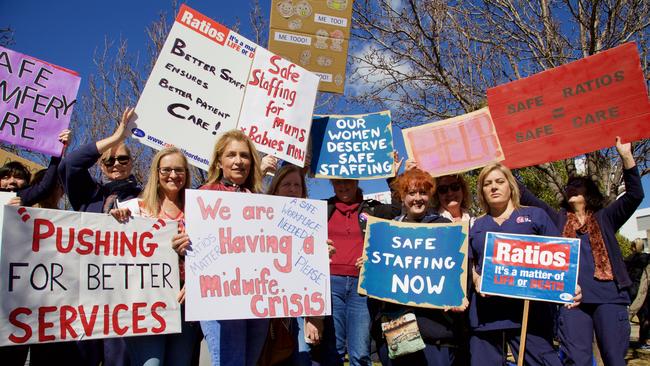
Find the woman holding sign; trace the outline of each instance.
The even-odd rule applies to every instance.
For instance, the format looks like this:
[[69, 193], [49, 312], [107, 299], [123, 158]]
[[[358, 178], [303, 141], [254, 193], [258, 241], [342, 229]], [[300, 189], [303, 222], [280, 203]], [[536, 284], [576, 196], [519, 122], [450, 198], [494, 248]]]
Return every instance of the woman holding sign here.
[[[362, 255], [365, 231], [368, 215], [388, 219], [398, 216], [401, 210], [399, 204], [387, 205], [374, 200], [364, 200], [357, 180], [331, 179], [335, 196], [328, 199], [328, 232], [329, 242], [336, 250], [330, 261], [330, 269], [332, 293], [332, 325], [329, 318], [325, 328], [325, 347], [335, 342], [337, 350], [327, 350], [325, 358], [335, 357], [335, 360], [325, 360], [326, 364], [342, 365], [347, 351], [351, 366], [371, 365], [370, 354], [370, 336], [369, 332], [371, 320], [366, 297], [359, 295], [357, 291], [359, 272], [358, 262]], [[395, 155], [396, 172], [401, 164]]]
[[[436, 309], [417, 308], [385, 302], [369, 298], [372, 318], [371, 334], [376, 343], [380, 359], [383, 365], [426, 365], [451, 366], [455, 358], [454, 350], [459, 340], [461, 321], [460, 315]], [[392, 187], [394, 191], [401, 199], [405, 213], [394, 219], [398, 221], [417, 223], [450, 223], [450, 220], [430, 211], [431, 202], [435, 189], [434, 179], [427, 173], [419, 169], [412, 169], [407, 171], [393, 182]], [[387, 342], [387, 338], [382, 333], [382, 323], [391, 320], [402, 318], [409, 316], [415, 316], [420, 337], [406, 341], [412, 346], [418, 343], [419, 347], [410, 347], [412, 351], [418, 349], [417, 351], [394, 355], [393, 350], [406, 348], [403, 343], [400, 347], [392, 347]], [[468, 307], [466, 298], [462, 306], [450, 310], [457, 312], [462, 312]]]
[[561, 309], [558, 320], [561, 347], [572, 364], [579, 365], [592, 365], [592, 344], [594, 332], [605, 365], [625, 365], [625, 357], [629, 344], [630, 325], [627, 316], [627, 306], [630, 301], [627, 289], [632, 283], [627, 272], [615, 233], [631, 216], [644, 198], [644, 194], [639, 173], [632, 154], [630, 143], [622, 144], [620, 137], [616, 137], [616, 149], [621, 158], [623, 166], [623, 179], [625, 183], [625, 193], [609, 205], [604, 208], [604, 198], [593, 180], [583, 177], [568, 178], [561, 210], [555, 210], [523, 188], [522, 202], [543, 208], [562, 231], [562, 236], [580, 239], [580, 257], [578, 282], [582, 289], [583, 297], [581, 305], [573, 309]]
[[[258, 153], [252, 141], [240, 130], [231, 130], [222, 134], [216, 142], [208, 172], [207, 182], [199, 189], [235, 192], [256, 193], [261, 191], [262, 182], [261, 163]], [[269, 326], [269, 319], [244, 319], [240, 320], [201, 321], [201, 326], [210, 352], [213, 365], [256, 365], [266, 339]], [[173, 237], [172, 247], [183, 256], [190, 243], [188, 234], [184, 233]]]
[[[74, 210], [84, 212], [107, 213], [116, 206], [117, 200], [123, 201], [137, 197], [142, 188], [131, 173], [133, 167], [131, 153], [123, 142], [130, 133], [126, 127], [133, 113], [133, 108], [127, 108], [123, 113], [120, 123], [112, 135], [96, 142], [92, 142], [81, 146], [76, 150], [68, 153], [59, 166], [59, 174], [66, 194]], [[119, 338], [109, 338], [111, 339], [78, 341], [78, 345], [83, 358], [86, 365], [95, 366], [101, 363], [111, 365], [128, 365], [128, 353], [123, 339]], [[99, 182], [94, 179], [89, 170], [98, 162], [102, 173], [102, 180]]]
[[[520, 348], [520, 329], [522, 325], [523, 300], [494, 296], [487, 296], [480, 293], [482, 277], [482, 266], [485, 242], [487, 232], [499, 232], [519, 234], [532, 234], [550, 236], [559, 236], [559, 232], [554, 224], [544, 211], [535, 207], [522, 207], [519, 202], [519, 190], [511, 171], [501, 164], [496, 163], [484, 167], [479, 175], [477, 187], [480, 205], [486, 214], [478, 218], [470, 230], [470, 266], [473, 262], [473, 273], [474, 290], [471, 294], [469, 315], [472, 332], [470, 339], [471, 365], [504, 365], [507, 352], [505, 345], [509, 345], [516, 357]], [[524, 360], [527, 365], [562, 365], [552, 345], [553, 333], [554, 305], [551, 303], [531, 301], [530, 312], [533, 316], [529, 318]]]
[[[162, 149], [152, 158], [148, 180], [140, 197], [137, 201], [140, 216], [176, 221], [180, 233], [184, 233], [184, 205], [185, 189], [189, 188], [191, 178], [187, 159], [179, 149], [174, 147], [170, 147]], [[181, 325], [181, 333], [127, 337], [125, 339], [131, 362], [131, 366], [186, 365], [191, 365], [194, 353], [198, 354], [199, 346], [200, 331], [198, 323], [183, 321]], [[134, 213], [128, 208], [112, 209], [110, 213], [119, 221], [124, 222]], [[184, 282], [184, 261], [182, 256], [179, 261], [181, 282]], [[179, 294], [179, 301], [183, 303], [184, 291]]]

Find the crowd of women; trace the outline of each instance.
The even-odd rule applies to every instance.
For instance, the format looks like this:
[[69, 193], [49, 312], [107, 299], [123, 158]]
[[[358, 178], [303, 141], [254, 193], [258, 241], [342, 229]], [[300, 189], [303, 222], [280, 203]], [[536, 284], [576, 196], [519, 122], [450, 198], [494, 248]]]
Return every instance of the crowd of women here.
[[[474, 218], [470, 213], [470, 190], [462, 174], [434, 178], [417, 167], [417, 161], [406, 160], [404, 173], [389, 182], [394, 197], [391, 205], [364, 198], [356, 180], [332, 179], [334, 196], [327, 200], [328, 241], [330, 256], [332, 315], [322, 318], [232, 320], [192, 322], [183, 321], [182, 333], [43, 344], [30, 347], [31, 365], [198, 365], [200, 340], [205, 338], [213, 365], [311, 365], [313, 361], [325, 365], [370, 365], [373, 347], [383, 365], [504, 365], [510, 352], [516, 357], [519, 351], [523, 309], [523, 300], [481, 294], [482, 264], [486, 232], [497, 232], [580, 238], [579, 288], [572, 304], [561, 307], [545, 302], [532, 301], [524, 355], [526, 365], [591, 365], [594, 335], [605, 365], [624, 365], [630, 332], [626, 308], [630, 301], [627, 289], [631, 284], [614, 234], [632, 214], [644, 197], [629, 143], [623, 144], [617, 137], [616, 146], [624, 168], [625, 193], [607, 207], [595, 181], [581, 177], [569, 177], [561, 210], [555, 210], [518, 183], [508, 168], [497, 163], [484, 167], [478, 176], [477, 197], [483, 214]], [[114, 135], [63, 154], [63, 158], [52, 157], [49, 167], [31, 180], [29, 172], [19, 163], [9, 163], [0, 170], [1, 188], [18, 193], [11, 204], [57, 208], [64, 191], [74, 211], [112, 214], [120, 222], [135, 214], [179, 222], [179, 231], [170, 244], [178, 254], [181, 283], [184, 279], [184, 255], [192, 246], [184, 227], [184, 193], [191, 183], [189, 163], [180, 150], [170, 147], [155, 153], [144, 189], [132, 174], [133, 157], [124, 142], [129, 133], [125, 127], [134, 110], [127, 109]], [[368, 298], [357, 293], [367, 216], [424, 224], [466, 221], [469, 225], [468, 294], [461, 307], [440, 309], [418, 308]], [[277, 161], [269, 156], [261, 158], [251, 140], [243, 133], [234, 129], [223, 134], [215, 144], [206, 182], [199, 189], [307, 198], [304, 169], [289, 165], [276, 169]], [[414, 316], [419, 333], [416, 347], [398, 351], [384, 335], [381, 324], [405, 315]], [[0, 347], [2, 364], [23, 365], [29, 349], [25, 346]], [[287, 354], [274, 342], [284, 331], [295, 344]], [[117, 201], [137, 199], [138, 213], [116, 206]], [[276, 174], [266, 190], [263, 186], [263, 176], [270, 170]], [[97, 163], [102, 172], [101, 180], [95, 180], [89, 170]], [[65, 130], [58, 139], [66, 146], [70, 132]], [[183, 305], [185, 296], [181, 289], [177, 300]], [[559, 340], [559, 351], [553, 340]]]

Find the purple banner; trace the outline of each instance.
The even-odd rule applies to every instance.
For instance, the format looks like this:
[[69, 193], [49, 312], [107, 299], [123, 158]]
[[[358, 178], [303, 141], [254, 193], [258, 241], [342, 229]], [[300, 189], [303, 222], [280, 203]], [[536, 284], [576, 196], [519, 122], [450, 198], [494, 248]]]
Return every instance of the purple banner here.
[[0, 46], [0, 140], [53, 156], [60, 156], [63, 146], [57, 139], [60, 132], [68, 128], [81, 78], [74, 72], [8, 49]]

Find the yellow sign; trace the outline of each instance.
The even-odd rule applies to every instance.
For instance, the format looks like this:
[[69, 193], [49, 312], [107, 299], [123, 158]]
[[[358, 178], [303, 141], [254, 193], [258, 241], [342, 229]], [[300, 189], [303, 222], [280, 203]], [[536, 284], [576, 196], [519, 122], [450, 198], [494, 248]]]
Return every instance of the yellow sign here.
[[31, 161], [14, 154], [1, 149], [0, 150], [0, 168], [9, 162], [13, 161], [17, 161], [24, 165], [32, 175], [41, 170], [46, 168], [42, 166]]
[[344, 90], [346, 66], [352, 15], [352, 0], [272, 0], [269, 43], [267, 49], [317, 74], [321, 78], [318, 90], [322, 91], [342, 94]]

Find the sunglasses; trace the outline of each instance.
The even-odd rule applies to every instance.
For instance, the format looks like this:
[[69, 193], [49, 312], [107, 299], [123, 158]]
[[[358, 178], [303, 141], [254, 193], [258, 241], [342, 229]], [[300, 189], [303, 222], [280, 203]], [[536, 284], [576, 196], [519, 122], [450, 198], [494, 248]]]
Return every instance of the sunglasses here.
[[185, 175], [186, 171], [184, 168], [179, 168], [181, 167], [175, 168], [171, 168], [166, 167], [162, 168], [158, 169], [160, 175], [164, 177], [168, 177], [173, 172], [178, 176], [180, 176]]
[[105, 159], [101, 162], [107, 167], [112, 167], [116, 162], [120, 164], [121, 165], [127, 165], [130, 161], [130, 156], [126, 155], [120, 155], [118, 156], [112, 156]]
[[454, 192], [459, 192], [462, 188], [461, 184], [456, 182], [449, 185], [441, 185], [437, 187], [437, 192], [440, 194], [445, 194], [450, 190]]

